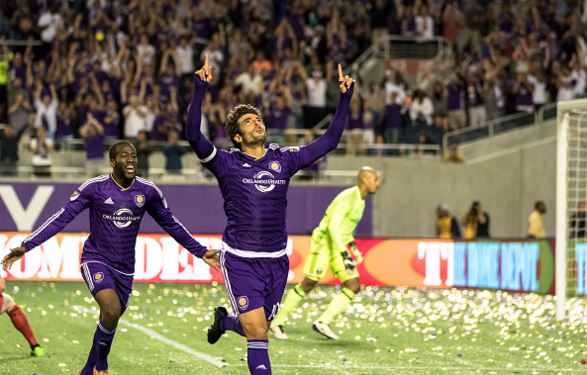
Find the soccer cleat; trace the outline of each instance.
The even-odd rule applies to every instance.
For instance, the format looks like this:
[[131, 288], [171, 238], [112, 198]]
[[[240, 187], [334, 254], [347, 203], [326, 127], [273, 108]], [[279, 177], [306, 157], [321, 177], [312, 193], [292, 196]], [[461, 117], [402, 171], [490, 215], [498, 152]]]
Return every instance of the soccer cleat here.
[[93, 375], [108, 375], [108, 370], [98, 371], [94, 366], [93, 371]]
[[283, 326], [281, 325], [272, 325], [270, 328], [275, 338], [281, 340], [286, 340], [288, 339], [288, 335], [283, 331]]
[[315, 331], [321, 334], [327, 338], [334, 340], [338, 340], [339, 339], [338, 335], [335, 334], [327, 324], [320, 322], [315, 322], [312, 327]]
[[42, 357], [45, 355], [44, 351], [41, 346], [37, 345], [31, 351], [31, 356], [38, 357]]
[[220, 328], [220, 321], [225, 318], [228, 314], [226, 308], [220, 306], [215, 309], [214, 314], [214, 321], [209, 329], [208, 328], [207, 337], [209, 344], [215, 344], [221, 337], [226, 331]]

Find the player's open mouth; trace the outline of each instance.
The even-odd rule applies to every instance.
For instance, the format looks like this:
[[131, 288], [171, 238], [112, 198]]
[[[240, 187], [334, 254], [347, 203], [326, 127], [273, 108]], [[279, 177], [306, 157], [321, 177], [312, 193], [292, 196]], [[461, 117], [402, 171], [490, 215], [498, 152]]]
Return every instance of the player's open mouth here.
[[127, 172], [134, 173], [135, 171], [135, 167], [133, 166], [127, 166], [126, 168]]

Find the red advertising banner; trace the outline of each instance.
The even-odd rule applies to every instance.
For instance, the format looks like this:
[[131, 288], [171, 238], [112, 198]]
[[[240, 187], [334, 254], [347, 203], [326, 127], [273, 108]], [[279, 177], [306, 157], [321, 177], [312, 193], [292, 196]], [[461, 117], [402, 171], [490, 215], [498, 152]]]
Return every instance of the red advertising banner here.
[[[457, 241], [430, 239], [357, 239], [356, 241], [363, 254], [364, 261], [358, 267], [363, 285], [439, 288], [482, 288], [541, 293], [552, 293], [554, 286], [554, 245], [546, 241]], [[209, 267], [205, 263], [191, 255], [170, 237], [165, 235], [139, 235], [136, 246], [135, 282], [173, 282], [190, 283], [223, 282], [222, 275]], [[80, 280], [79, 263], [84, 242], [88, 234], [72, 234], [68, 233], [55, 236], [14, 264], [8, 272], [0, 270], [1, 274], [7, 279], [65, 281]], [[310, 236], [291, 236], [288, 241], [287, 250], [290, 260], [289, 283], [299, 282], [303, 277], [303, 265], [309, 250]], [[19, 245], [27, 235], [23, 233], [0, 232], [0, 256], [4, 256], [10, 249]], [[196, 239], [209, 248], [221, 248], [221, 235], [196, 236]], [[336, 283], [328, 272], [322, 283]]]

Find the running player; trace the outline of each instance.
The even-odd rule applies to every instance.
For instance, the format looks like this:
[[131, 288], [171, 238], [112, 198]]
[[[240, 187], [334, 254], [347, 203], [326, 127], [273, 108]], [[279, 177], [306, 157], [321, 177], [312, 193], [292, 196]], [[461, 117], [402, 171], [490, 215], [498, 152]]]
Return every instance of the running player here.
[[109, 154], [112, 173], [88, 180], [72, 193], [67, 204], [24, 240], [21, 246], [13, 249], [2, 261], [3, 268], [8, 270], [16, 260], [59, 232], [83, 210], [89, 207], [90, 213], [90, 235], [84, 244], [81, 262], [82, 276], [100, 308], [100, 316], [89, 355], [81, 374], [107, 374], [108, 365], [107, 360], [119, 319], [126, 309], [132, 289], [135, 261], [135, 245], [141, 221], [145, 212], [149, 213], [161, 227], [190, 252], [215, 268], [219, 268], [218, 251], [208, 250], [197, 242], [178, 220], [172, 215], [162, 191], [151, 182], [136, 176], [137, 155], [135, 147], [129, 141], [120, 141], [110, 148]]
[[357, 185], [338, 194], [328, 207], [325, 214], [318, 227], [313, 231], [310, 248], [310, 253], [304, 264], [305, 279], [288, 292], [279, 312], [275, 318], [271, 329], [277, 339], [287, 339], [283, 326], [286, 318], [303, 298], [313, 289], [329, 267], [333, 276], [341, 281], [342, 288], [323, 313], [313, 324], [313, 329], [328, 338], [336, 340], [339, 336], [328, 326], [334, 317], [344, 310], [360, 290], [359, 274], [356, 266], [361, 263], [363, 258], [354, 240], [353, 233], [363, 215], [366, 197], [371, 194], [375, 194], [379, 186], [379, 179], [376, 171], [369, 167], [364, 167], [359, 170], [357, 178]]
[[37, 341], [24, 313], [16, 303], [12, 297], [4, 292], [6, 288], [5, 281], [0, 273], [0, 315], [5, 313], [9, 316], [14, 327], [23, 335], [30, 345], [32, 356], [40, 357], [44, 356], [44, 351]]
[[218, 150], [200, 132], [201, 108], [207, 85], [213, 78], [207, 55], [203, 67], [194, 74], [194, 89], [188, 113], [186, 136], [199, 159], [216, 177], [225, 202], [224, 207], [228, 221], [223, 236], [223, 250], [220, 257], [225, 282], [235, 316], [229, 316], [224, 306], [216, 308], [214, 322], [208, 332], [208, 343], [215, 344], [226, 330], [233, 331], [247, 338], [248, 366], [251, 374], [271, 374], [271, 368], [268, 352], [268, 331], [270, 323], [277, 312], [284, 290], [289, 270], [289, 264], [286, 252], [287, 239], [286, 222], [287, 192], [290, 178], [299, 170], [308, 166], [336, 147], [343, 132], [355, 81], [348, 76], [343, 76], [342, 67], [338, 65], [339, 87], [341, 98], [331, 123], [326, 132], [314, 142], [306, 146], [280, 148], [275, 143], [266, 147], [266, 128], [258, 109], [249, 105], [238, 105], [227, 117], [226, 130], [235, 147], [231, 151]]

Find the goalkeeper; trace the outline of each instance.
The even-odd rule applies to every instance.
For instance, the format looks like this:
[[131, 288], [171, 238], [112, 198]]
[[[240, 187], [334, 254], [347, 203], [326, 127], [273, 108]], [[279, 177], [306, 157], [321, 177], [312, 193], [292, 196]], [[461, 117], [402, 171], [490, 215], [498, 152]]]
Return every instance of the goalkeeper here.
[[342, 289], [332, 300], [322, 315], [313, 323], [313, 329], [327, 338], [337, 340], [338, 337], [329, 326], [334, 317], [345, 309], [360, 290], [359, 274], [356, 266], [362, 262], [362, 256], [354, 241], [353, 232], [363, 215], [366, 196], [374, 194], [379, 186], [379, 179], [376, 171], [369, 167], [364, 167], [359, 170], [357, 178], [357, 185], [342, 192], [336, 196], [327, 209], [325, 214], [318, 227], [314, 229], [311, 240], [310, 253], [304, 264], [304, 279], [287, 293], [279, 312], [272, 323], [271, 329], [276, 339], [288, 339], [283, 330], [283, 325], [287, 316], [296, 306], [315, 286], [329, 268], [335, 278], [339, 279], [342, 284]]

